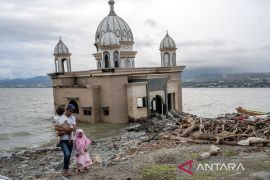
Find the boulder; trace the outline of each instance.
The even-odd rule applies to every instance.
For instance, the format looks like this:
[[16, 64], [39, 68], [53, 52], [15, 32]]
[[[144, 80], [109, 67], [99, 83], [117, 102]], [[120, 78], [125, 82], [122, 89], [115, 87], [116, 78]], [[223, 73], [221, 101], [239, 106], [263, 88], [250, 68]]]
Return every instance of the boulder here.
[[210, 152], [204, 152], [202, 153], [201, 153], [198, 159], [203, 160], [209, 158], [211, 156]]

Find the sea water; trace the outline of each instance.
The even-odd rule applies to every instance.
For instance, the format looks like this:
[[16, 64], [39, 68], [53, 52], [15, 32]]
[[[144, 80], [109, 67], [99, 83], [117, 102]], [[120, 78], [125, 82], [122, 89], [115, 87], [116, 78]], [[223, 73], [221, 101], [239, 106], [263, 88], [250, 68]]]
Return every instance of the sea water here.
[[[30, 148], [56, 144], [56, 136], [54, 133], [52, 122], [54, 114], [53, 103], [53, 94], [51, 88], [37, 89], [39, 88], [0, 88], [0, 153], [17, 149]], [[245, 108], [268, 112], [270, 111], [270, 89], [264, 88], [243, 89], [237, 88], [183, 88], [183, 111], [191, 113], [203, 117], [214, 117], [223, 113], [231, 112], [235, 112], [235, 108], [241, 106]], [[104, 137], [116, 135], [121, 133], [120, 129], [126, 126], [125, 124], [98, 124], [78, 123], [78, 127], [83, 128], [88, 136], [92, 138], [99, 137]]]

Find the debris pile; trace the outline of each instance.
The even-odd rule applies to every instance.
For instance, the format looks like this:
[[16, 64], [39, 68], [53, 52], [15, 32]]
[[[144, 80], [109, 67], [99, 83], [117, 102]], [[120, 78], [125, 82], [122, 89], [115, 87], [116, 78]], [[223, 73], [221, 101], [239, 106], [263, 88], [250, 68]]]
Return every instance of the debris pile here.
[[168, 131], [163, 134], [161, 138], [167, 139], [183, 141], [204, 144], [213, 143], [217, 144], [236, 145], [261, 145], [266, 146], [270, 144], [270, 116], [262, 118], [258, 117], [253, 117], [253, 119], [249, 119], [239, 120], [239, 115], [235, 115], [229, 115], [213, 119], [207, 119], [203, 118], [195, 117], [191, 115], [184, 116], [184, 118], [178, 118], [178, 122], [176, 124], [177, 127], [172, 131]]

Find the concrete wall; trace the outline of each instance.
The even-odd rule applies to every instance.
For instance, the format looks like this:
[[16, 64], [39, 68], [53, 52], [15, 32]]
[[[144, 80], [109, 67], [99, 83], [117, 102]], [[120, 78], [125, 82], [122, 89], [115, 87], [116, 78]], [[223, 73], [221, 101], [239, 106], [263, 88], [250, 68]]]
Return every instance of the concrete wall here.
[[92, 93], [91, 89], [83, 88], [54, 88], [53, 91], [54, 97], [55, 107], [63, 105], [67, 106], [71, 100], [75, 100], [79, 107], [79, 114], [74, 113], [74, 114], [78, 121], [82, 121], [93, 122], [92, 116], [83, 116], [83, 111], [82, 107], [93, 107], [93, 102]]
[[53, 79], [53, 81], [52, 85], [55, 86], [66, 86], [75, 85], [76, 83], [76, 78], [60, 78], [62, 79], [58, 78], [60, 79]]
[[172, 93], [174, 90], [175, 94], [175, 103], [176, 109], [174, 110], [181, 112], [182, 112], [182, 86], [181, 73], [177, 72], [175, 73], [168, 73], [167, 75], [169, 76], [169, 80], [167, 86], [168, 84], [168, 93]]
[[[102, 122], [119, 123], [127, 123], [128, 121], [127, 97], [126, 85], [128, 82], [128, 77], [126, 76], [104, 76], [102, 77], [93, 77], [88, 79], [87, 82], [90, 84], [97, 84], [100, 86], [99, 91], [99, 103], [101, 108], [100, 109], [100, 118]], [[105, 115], [102, 107], [109, 107], [109, 115]]]
[[[120, 75], [106, 75], [100, 74], [104, 76], [99, 76], [65, 77], [61, 75], [57, 78], [53, 79], [54, 93], [54, 101], [56, 105], [67, 105], [71, 99], [68, 98], [78, 98], [74, 99], [80, 107], [80, 114], [74, 115], [80, 120], [90, 122], [128, 123], [129, 118], [134, 119], [145, 118], [147, 115], [147, 108], [137, 108], [137, 98], [146, 97], [146, 83], [132, 83], [128, 84], [128, 75], [118, 74]], [[170, 73], [164, 73], [160, 74], [158, 73], [155, 75], [168, 76], [167, 89], [168, 93], [175, 93], [175, 105], [177, 111], [182, 111], [182, 92], [180, 72], [174, 72]], [[162, 89], [161, 91], [150, 91], [148, 103], [151, 103], [151, 101], [156, 95], [160, 95], [165, 102], [165, 93]], [[92, 116], [84, 116], [82, 107], [91, 107]], [[105, 115], [102, 107], [109, 107], [109, 115]], [[71, 88], [75, 85], [83, 85], [87, 88]]]
[[135, 121], [138, 119], [147, 117], [147, 107], [139, 108], [137, 106], [137, 98], [145, 97], [147, 96], [146, 91], [146, 83], [131, 83], [127, 85], [127, 92], [128, 110], [128, 115], [131, 121]]

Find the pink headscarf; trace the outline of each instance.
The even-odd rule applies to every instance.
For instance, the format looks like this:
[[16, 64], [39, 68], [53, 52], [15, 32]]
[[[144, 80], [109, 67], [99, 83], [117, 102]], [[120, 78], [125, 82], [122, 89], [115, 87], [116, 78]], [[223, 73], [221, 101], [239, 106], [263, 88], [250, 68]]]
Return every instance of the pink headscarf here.
[[[76, 132], [76, 138], [75, 142], [76, 148], [77, 150], [82, 149], [87, 149], [90, 144], [91, 144], [91, 140], [86, 137], [82, 129], [77, 129]], [[82, 137], [80, 138], [78, 137], [79, 133], [82, 133]]]

